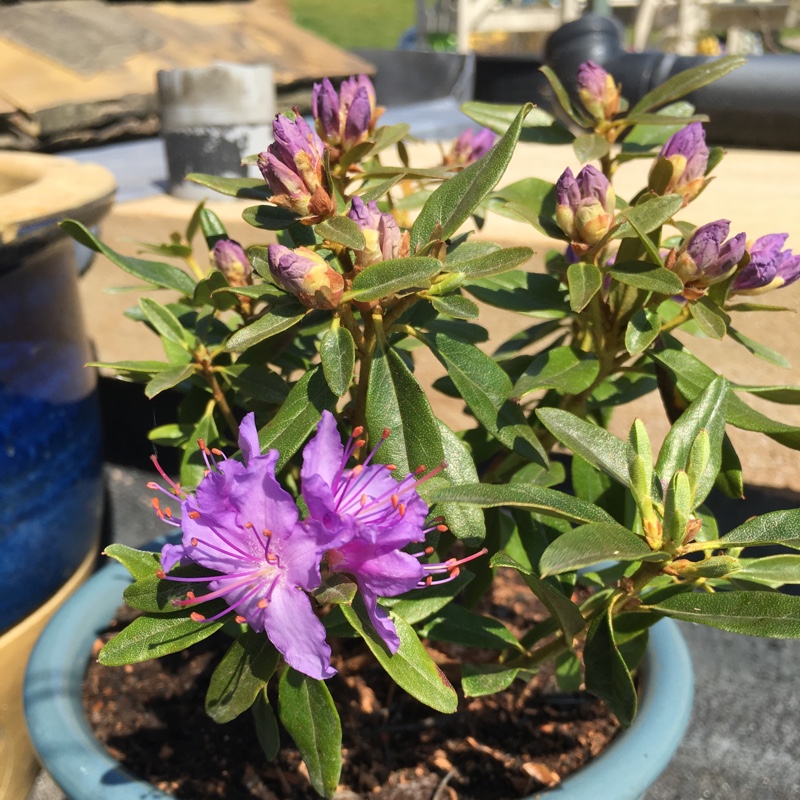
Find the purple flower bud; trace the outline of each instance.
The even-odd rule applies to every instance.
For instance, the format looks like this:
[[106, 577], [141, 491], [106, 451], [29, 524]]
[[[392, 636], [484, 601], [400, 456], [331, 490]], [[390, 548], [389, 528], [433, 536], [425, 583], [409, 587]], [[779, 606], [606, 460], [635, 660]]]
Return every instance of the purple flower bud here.
[[372, 83], [366, 75], [360, 75], [343, 80], [338, 95], [330, 81], [326, 78], [320, 83], [314, 84], [312, 96], [312, 111], [320, 137], [333, 148], [343, 152], [366, 140], [374, 130], [375, 124], [383, 109], [377, 108], [375, 91]]
[[448, 154], [444, 158], [445, 166], [465, 167], [475, 162], [487, 154], [497, 141], [497, 135], [486, 127], [479, 130], [469, 129], [465, 131], [457, 138]]
[[746, 267], [737, 274], [731, 286], [731, 294], [758, 294], [790, 284], [800, 278], [800, 255], [793, 255], [792, 250], [781, 250], [789, 234], [770, 234], [756, 240], [749, 249], [750, 261]]
[[684, 283], [683, 295], [686, 299], [695, 300], [705, 295], [709, 286], [724, 280], [732, 274], [745, 253], [746, 237], [743, 232], [726, 241], [730, 228], [730, 222], [726, 220], [719, 220], [697, 228], [686, 240], [676, 255], [675, 263], [670, 267]]
[[317, 253], [305, 247], [300, 247], [294, 250], [279, 244], [270, 244], [268, 248], [268, 260], [271, 273], [276, 284], [297, 297], [302, 303], [310, 308], [325, 309], [332, 309], [337, 307], [341, 299], [344, 287], [343, 276], [337, 272]]
[[330, 143], [339, 143], [340, 134], [339, 113], [339, 97], [328, 78], [324, 78], [322, 82], [313, 84], [312, 101], [312, 112], [316, 122], [317, 129], [323, 139]]
[[597, 120], [610, 120], [619, 112], [620, 102], [620, 87], [616, 85], [612, 76], [604, 69], [592, 61], [588, 61], [580, 66], [577, 73], [578, 94], [586, 110]]
[[[668, 160], [672, 167], [672, 174], [662, 194], [682, 194], [685, 206], [699, 194], [705, 183], [705, 174], [708, 163], [709, 151], [705, 141], [705, 133], [701, 122], [693, 122], [673, 135], [662, 148], [659, 158]], [[652, 179], [658, 160], [651, 170]]]
[[211, 259], [214, 264], [224, 275], [229, 285], [235, 287], [239, 287], [252, 284], [252, 267], [245, 252], [239, 243], [230, 239], [223, 239], [216, 242], [211, 252]]
[[258, 158], [258, 165], [265, 180], [273, 193], [271, 200], [275, 205], [284, 207], [302, 216], [301, 221], [307, 224], [314, 224], [334, 214], [336, 210], [335, 203], [327, 189], [323, 165], [324, 145], [319, 137], [298, 114], [294, 120], [279, 114], [273, 123], [274, 141]]
[[586, 165], [575, 178], [568, 167], [556, 183], [556, 219], [560, 227], [570, 239], [577, 254], [581, 255], [590, 247], [602, 240], [613, 224], [616, 198], [613, 188], [608, 180], [601, 172], [591, 165]]
[[357, 223], [365, 238], [366, 244], [365, 249], [355, 251], [357, 267], [363, 268], [379, 261], [387, 260], [407, 255], [408, 245], [408, 236], [402, 234], [396, 221], [391, 214], [380, 212], [374, 200], [365, 205], [359, 196], [353, 196], [351, 208], [347, 216]]

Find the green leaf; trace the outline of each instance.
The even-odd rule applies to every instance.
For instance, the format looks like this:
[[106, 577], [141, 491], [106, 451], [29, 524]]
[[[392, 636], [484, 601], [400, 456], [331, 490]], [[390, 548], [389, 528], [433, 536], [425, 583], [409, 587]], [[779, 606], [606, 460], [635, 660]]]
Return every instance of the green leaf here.
[[315, 227], [315, 231], [324, 240], [339, 244], [354, 250], [363, 250], [366, 246], [364, 235], [356, 222], [346, 216], [337, 215], [319, 223]]
[[664, 267], [646, 262], [635, 261], [615, 264], [608, 272], [618, 282], [658, 294], [670, 296], [680, 294], [683, 289], [683, 283], [677, 275]]
[[[523, 123], [519, 141], [549, 144], [569, 144], [574, 138], [573, 134], [556, 120], [552, 115], [540, 108], [533, 108]], [[471, 101], [461, 104], [461, 111], [473, 120], [501, 135], [510, 127], [519, 111], [519, 106]]]
[[145, 395], [151, 399], [162, 392], [171, 388], [179, 384], [193, 375], [195, 371], [195, 365], [192, 364], [170, 367], [160, 372], [153, 377], [147, 384], [145, 388]]
[[701, 430], [706, 430], [709, 436], [710, 454], [708, 463], [695, 488], [695, 506], [703, 502], [713, 486], [722, 463], [722, 442], [725, 431], [725, 401], [728, 394], [728, 383], [723, 377], [716, 377], [704, 390], [674, 424], [664, 440], [656, 465], [656, 471], [664, 485], [669, 484], [676, 471], [687, 469], [692, 446]]
[[657, 312], [646, 309], [639, 309], [628, 323], [625, 335], [625, 343], [626, 349], [630, 355], [636, 355], [644, 351], [653, 343], [660, 333], [661, 325], [661, 318]]
[[752, 559], [740, 559], [741, 570], [736, 573], [736, 577], [763, 583], [775, 588], [788, 584], [793, 585], [800, 584], [800, 556], [792, 555], [776, 555]]
[[500, 664], [471, 664], [465, 663], [461, 665], [462, 677], [462, 687], [465, 697], [479, 697], [503, 691], [511, 685], [520, 672], [519, 668], [507, 668]]
[[291, 736], [300, 753], [307, 768], [312, 787], [323, 797], [330, 798], [335, 794], [341, 772], [342, 762], [342, 736], [341, 721], [330, 693], [324, 681], [311, 678], [288, 667], [282, 674], [279, 684], [279, 712], [281, 721]]
[[[800, 597], [767, 591], [740, 592], [694, 593], [680, 594], [667, 598], [656, 604], [645, 607], [650, 611], [679, 620], [698, 623], [739, 634], [780, 639], [800, 639]], [[736, 572], [737, 578], [742, 573]]]
[[479, 308], [476, 303], [469, 299], [460, 295], [449, 295], [442, 297], [430, 297], [431, 303], [436, 310], [441, 313], [457, 319], [474, 319], [478, 317], [480, 312]]
[[793, 405], [800, 405], [800, 387], [786, 385], [760, 386], [733, 384], [732, 387], [734, 391], [750, 393], [775, 403]]
[[720, 78], [746, 63], [746, 59], [740, 56], [726, 56], [709, 62], [705, 62], [695, 67], [673, 76], [650, 92], [644, 95], [629, 112], [630, 116], [634, 118], [657, 107], [678, 99]]
[[98, 661], [107, 666], [120, 666], [149, 660], [182, 650], [210, 636], [224, 624], [220, 621], [208, 622], [195, 622], [186, 616], [186, 612], [178, 612], [172, 615], [160, 615], [156, 616], [144, 615], [137, 618], [105, 645], [98, 655]]
[[569, 312], [569, 307], [559, 282], [553, 276], [526, 272], [519, 270], [494, 277], [481, 279], [468, 285], [468, 291], [479, 300], [507, 311], [514, 311], [541, 318], [558, 319], [565, 317]]
[[591, 464], [625, 486], [629, 486], [630, 481], [629, 476], [627, 452], [625, 443], [604, 429], [563, 410], [552, 408], [541, 408], [536, 411], [538, 417], [549, 431], [565, 446], [582, 457]]
[[583, 310], [602, 286], [603, 277], [599, 269], [594, 264], [577, 263], [568, 265], [567, 276], [569, 290], [570, 306], [575, 313]]
[[591, 387], [599, 373], [599, 362], [594, 354], [584, 352], [572, 347], [564, 346], [545, 350], [537, 356], [520, 377], [511, 392], [513, 397], [520, 398], [537, 389], [554, 389], [563, 394], [577, 395]]
[[211, 189], [224, 195], [241, 199], [268, 200], [273, 194], [262, 178], [235, 178], [196, 173], [189, 173], [185, 179]]
[[269, 702], [265, 688], [258, 695], [251, 709], [253, 717], [257, 739], [267, 759], [272, 761], [277, 755], [280, 748], [280, 733], [276, 716]]
[[206, 714], [218, 724], [229, 722], [251, 707], [259, 694], [271, 678], [281, 656], [264, 633], [258, 633], [248, 628], [232, 644], [215, 669], [211, 677], [205, 699]]
[[624, 220], [613, 233], [612, 239], [627, 238], [638, 238], [643, 234], [647, 234], [659, 228], [683, 207], [683, 196], [672, 194], [664, 196], [655, 196], [639, 205], [626, 210], [623, 214]]
[[697, 301], [689, 303], [689, 309], [692, 316], [700, 329], [709, 337], [720, 340], [723, 339], [727, 331], [727, 325], [730, 320], [729, 316], [712, 301], [708, 297], [704, 297]]
[[398, 354], [392, 349], [387, 350], [379, 343], [375, 351], [370, 369], [366, 401], [366, 421], [369, 440], [374, 446], [380, 439], [383, 431], [388, 428], [391, 432], [389, 437], [381, 446], [376, 456], [379, 463], [395, 464], [400, 474], [407, 474], [422, 465], [432, 468], [444, 462], [444, 453], [438, 424], [424, 391]]
[[580, 164], [585, 164], [591, 161], [600, 159], [607, 155], [610, 151], [610, 146], [608, 140], [604, 137], [594, 133], [585, 133], [577, 136], [572, 143], [574, 152]]
[[[208, 574], [207, 570], [193, 566], [177, 567], [170, 574], [170, 580], [165, 580], [152, 571], [147, 575], [137, 579], [123, 590], [123, 598], [130, 607], [153, 614], [173, 614], [178, 610], [172, 601], [185, 599], [187, 591], [197, 589], [196, 581], [178, 581], [180, 577], [192, 578], [203, 577]], [[208, 580], [214, 579], [210, 576]]]
[[155, 361], [129, 361], [107, 362], [97, 362], [93, 361], [88, 363], [84, 366], [99, 368], [112, 369], [121, 375], [137, 374], [150, 375], [163, 371], [171, 366], [169, 362]]
[[509, 647], [522, 651], [521, 646], [514, 635], [498, 620], [478, 614], [459, 605], [451, 604], [446, 606], [424, 625], [419, 632], [420, 636], [436, 640], [466, 646], [505, 651]]
[[682, 470], [677, 470], [673, 476], [666, 492], [664, 503], [663, 533], [665, 541], [671, 543], [676, 546], [680, 546], [686, 538], [686, 529], [692, 512], [692, 495], [691, 488], [687, 474]]
[[207, 247], [211, 250], [217, 242], [229, 238], [224, 225], [217, 215], [205, 206], [200, 212], [199, 219], [200, 224], [206, 243]]
[[443, 713], [453, 713], [457, 707], [457, 695], [449, 681], [433, 661], [412, 627], [394, 612], [389, 613], [400, 640], [400, 648], [393, 654], [389, 654], [385, 644], [369, 621], [363, 602], [359, 596], [353, 606], [340, 605], [349, 623], [356, 629], [380, 664], [399, 686], [421, 702]]
[[145, 579], [154, 576], [156, 571], [160, 568], [160, 558], [157, 552], [138, 550], [122, 544], [116, 543], [108, 545], [104, 550], [103, 554], [121, 563], [130, 573], [135, 580]]
[[492, 484], [466, 484], [439, 489], [432, 494], [432, 501], [447, 503], [464, 503], [486, 508], [505, 506], [523, 508], [549, 516], [560, 518], [575, 522], [610, 522], [611, 518], [608, 514], [592, 504], [555, 490], [531, 485], [512, 484], [508, 485]]
[[[656, 146], [664, 145], [671, 136], [695, 119], [694, 114], [694, 106], [685, 101], [679, 101], [659, 110], [652, 120], [654, 124], [650, 124], [649, 120], [640, 125], [635, 125], [626, 135], [623, 142], [623, 154], [633, 151], [638, 152], [642, 150], [646, 151]], [[626, 119], [631, 120], [630, 114]]]
[[185, 330], [175, 315], [166, 307], [144, 295], [140, 300], [140, 307], [144, 315], [160, 336], [177, 344], [187, 351], [191, 349], [187, 339], [190, 334]]
[[246, 208], [242, 213], [242, 219], [252, 226], [260, 229], [273, 231], [284, 230], [294, 223], [299, 219], [298, 215], [291, 211], [281, 207], [269, 205], [259, 205]]
[[548, 66], [543, 66], [539, 69], [545, 76], [549, 83], [561, 107], [572, 120], [581, 128], [589, 128], [593, 126], [593, 120], [573, 105], [567, 92], [554, 70]]
[[412, 226], [410, 244], [412, 254], [428, 242], [435, 231], [441, 227], [441, 238], [446, 239], [452, 236], [467, 219], [501, 178], [511, 159], [525, 118], [534, 107], [528, 102], [519, 112], [510, 127], [488, 154], [439, 186], [428, 200]]
[[343, 301], [355, 300], [360, 301], [378, 300], [409, 289], [429, 288], [432, 278], [442, 270], [443, 264], [435, 258], [423, 257], [392, 259], [376, 263], [361, 271], [353, 281], [351, 290], [344, 294]]
[[109, 248], [99, 240], [82, 224], [74, 220], [65, 220], [58, 225], [71, 237], [93, 251], [103, 255], [116, 265], [125, 271], [153, 285], [175, 290], [184, 295], [192, 298], [194, 292], [196, 281], [181, 269], [169, 264], [124, 256]]
[[434, 333], [421, 338], [444, 365], [462, 397], [478, 420], [484, 425], [489, 433], [507, 447], [530, 460], [546, 464], [548, 459], [541, 445], [528, 424], [520, 407], [508, 400], [512, 389], [510, 379], [499, 365], [475, 346], [443, 335]]
[[359, 189], [357, 193], [364, 203], [366, 204], [374, 200], [377, 201], [384, 197], [391, 189], [395, 185], [402, 180], [402, 175], [395, 175], [384, 181], [376, 183], [364, 183]]
[[781, 544], [800, 551], [800, 509], [791, 509], [772, 512], [753, 518], [728, 533], [719, 540], [719, 547], [744, 547], [767, 544]]
[[729, 323], [729, 318], [725, 315], [725, 319], [727, 326], [727, 332], [731, 339], [732, 339], [744, 347], [753, 354], [767, 362], [783, 368], [791, 368], [791, 364], [786, 357], [774, 350], [746, 336], [736, 329], [732, 328]]
[[325, 377], [332, 392], [342, 398], [349, 389], [353, 379], [353, 373], [355, 361], [355, 344], [352, 336], [346, 328], [340, 327], [326, 331], [320, 343], [320, 358]]
[[462, 569], [454, 579], [446, 583], [442, 582], [435, 583], [428, 587], [416, 588], [401, 596], [392, 598], [384, 598], [379, 602], [383, 607], [392, 609], [397, 615], [411, 625], [416, 625], [430, 617], [452, 602], [453, 600], [472, 579], [473, 575], [467, 569]]
[[549, 220], [554, 224], [556, 206], [555, 187], [553, 183], [537, 178], [525, 178], [495, 191], [487, 197], [487, 206], [489, 210], [516, 220], [520, 219], [520, 212], [524, 211], [522, 218], [528, 220], [538, 228], [543, 230], [544, 220]]
[[534, 251], [527, 247], [514, 247], [494, 250], [487, 254], [468, 260], [457, 259], [446, 263], [447, 267], [455, 267], [454, 272], [463, 273], [466, 282], [473, 280], [507, 272], [528, 262], [534, 255]]
[[585, 678], [586, 690], [601, 698], [609, 707], [615, 715], [623, 728], [629, 727], [635, 717], [637, 709], [637, 693], [628, 668], [615, 642], [611, 612], [608, 608], [605, 613], [594, 620], [588, 633], [584, 652]]
[[582, 686], [583, 682], [581, 662], [577, 655], [572, 651], [566, 651], [558, 655], [555, 662], [555, 675], [559, 691], [563, 693], [575, 693], [579, 692]]
[[319, 422], [323, 409], [331, 410], [335, 407], [337, 396], [330, 390], [320, 367], [315, 367], [306, 373], [292, 388], [275, 417], [259, 431], [259, 443], [262, 451], [273, 448], [278, 450], [281, 454], [276, 466], [276, 471], [282, 469], [300, 448]]
[[241, 352], [258, 343], [290, 328], [302, 319], [308, 313], [308, 309], [294, 298], [273, 307], [273, 308], [254, 322], [238, 330], [230, 336], [225, 345], [226, 350], [233, 352]]
[[655, 555], [641, 538], [629, 530], [616, 523], [604, 522], [579, 526], [557, 538], [545, 551], [540, 561], [541, 576], [555, 575], [594, 565], [604, 561], [637, 561], [646, 560]]

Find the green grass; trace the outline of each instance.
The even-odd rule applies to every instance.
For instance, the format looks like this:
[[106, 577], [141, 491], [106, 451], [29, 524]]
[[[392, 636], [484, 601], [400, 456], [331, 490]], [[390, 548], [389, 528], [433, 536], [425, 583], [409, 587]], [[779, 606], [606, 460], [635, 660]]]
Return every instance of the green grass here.
[[290, 0], [291, 14], [298, 25], [345, 49], [360, 48], [394, 49], [401, 35], [415, 24], [415, 0], [326, 0]]

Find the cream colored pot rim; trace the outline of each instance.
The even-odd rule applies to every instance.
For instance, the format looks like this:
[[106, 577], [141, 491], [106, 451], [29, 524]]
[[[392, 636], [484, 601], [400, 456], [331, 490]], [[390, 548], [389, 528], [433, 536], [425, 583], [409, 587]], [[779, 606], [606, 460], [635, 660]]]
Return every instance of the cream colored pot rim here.
[[81, 209], [111, 200], [117, 186], [111, 172], [98, 164], [82, 163], [55, 155], [0, 151], [0, 176], [19, 186], [0, 194], [0, 245], [7, 245], [49, 224], [54, 224], [69, 217]]

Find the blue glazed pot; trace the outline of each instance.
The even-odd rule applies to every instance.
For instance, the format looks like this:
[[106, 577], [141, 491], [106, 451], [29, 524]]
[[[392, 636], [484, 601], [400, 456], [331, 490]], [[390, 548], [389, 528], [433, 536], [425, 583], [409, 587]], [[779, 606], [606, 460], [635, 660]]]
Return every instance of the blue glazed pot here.
[[[129, 773], [95, 739], [82, 710], [82, 681], [93, 643], [113, 617], [131, 577], [125, 568], [114, 562], [96, 573], [57, 613], [38, 642], [28, 666], [24, 696], [27, 722], [34, 746], [47, 770], [71, 800], [168, 800], [169, 796]], [[689, 722], [694, 683], [690, 654], [675, 622], [664, 619], [651, 628], [650, 642], [640, 674], [641, 697], [639, 714], [629, 730], [618, 737], [604, 753], [556, 788], [536, 795], [527, 800], [638, 800], [666, 767]]]
[[102, 508], [101, 431], [95, 372], [83, 366], [92, 357], [82, 323], [75, 246], [57, 224], [69, 216], [94, 226], [109, 209], [113, 199], [113, 176], [95, 165], [84, 165], [51, 156], [27, 154], [0, 154], [0, 632], [8, 629], [52, 596], [75, 571], [97, 539]]

